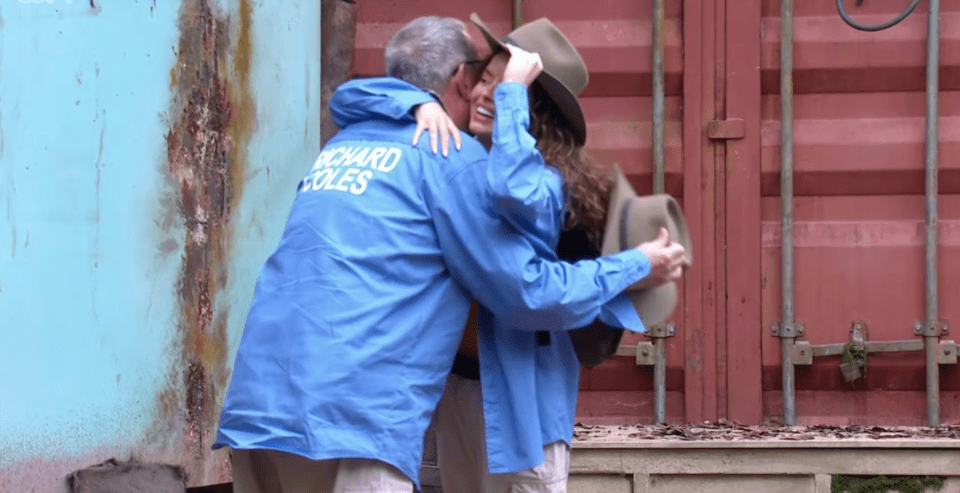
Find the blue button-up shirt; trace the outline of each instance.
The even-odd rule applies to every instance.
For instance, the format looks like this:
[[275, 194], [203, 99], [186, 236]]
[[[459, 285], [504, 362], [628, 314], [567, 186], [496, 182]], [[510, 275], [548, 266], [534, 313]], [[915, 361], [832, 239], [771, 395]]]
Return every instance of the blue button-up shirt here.
[[[486, 151], [472, 138], [463, 134], [463, 149], [446, 159], [433, 154], [425, 140], [417, 148], [410, 145], [414, 124], [380, 119], [339, 122], [344, 128], [327, 144], [302, 181], [278, 247], [260, 272], [221, 415], [216, 446], [286, 451], [313, 459], [372, 458], [395, 466], [417, 484], [423, 437], [441, 393], [466, 321], [471, 298], [492, 309], [489, 314], [528, 330], [582, 326], [619, 305], [632, 306], [622, 291], [648, 274], [650, 262], [636, 249], [600, 259], [569, 264], [555, 261], [549, 241], [533, 241], [502, 221], [494, 211], [486, 182]], [[362, 103], [350, 89], [336, 92], [331, 102], [332, 114]], [[399, 81], [391, 80], [386, 94], [419, 91]], [[381, 107], [387, 115], [397, 102]]]

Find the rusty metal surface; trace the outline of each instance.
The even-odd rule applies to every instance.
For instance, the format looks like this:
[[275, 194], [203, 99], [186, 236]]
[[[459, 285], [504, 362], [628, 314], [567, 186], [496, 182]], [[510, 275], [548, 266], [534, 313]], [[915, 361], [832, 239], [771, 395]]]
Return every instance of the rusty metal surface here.
[[[177, 407], [162, 407], [161, 416], [174, 423], [179, 416], [185, 421], [181, 449], [192, 477], [203, 473], [198, 469], [211, 445], [210, 424], [216, 420], [212, 390], [225, 387], [227, 380], [227, 326], [221, 316], [215, 325], [213, 305], [224, 281], [217, 276], [228, 239], [225, 230], [233, 206], [242, 194], [242, 189], [235, 188], [233, 177], [241, 173], [243, 164], [237, 149], [242, 148], [250, 129], [250, 119], [234, 119], [235, 106], [251, 103], [243, 100], [249, 88], [241, 84], [233, 87], [226, 71], [230, 44], [230, 26], [223, 13], [215, 12], [208, 0], [186, 0], [181, 5], [179, 24], [180, 38], [177, 49], [177, 61], [171, 73], [174, 92], [171, 113], [174, 119], [166, 136], [168, 175], [173, 195], [168, 200], [177, 207], [176, 215], [184, 222], [183, 236], [175, 241], [182, 245], [182, 260], [177, 289], [180, 312], [177, 330], [183, 338], [179, 357], [172, 365], [164, 402], [177, 402]], [[238, 28], [241, 37], [236, 44], [235, 62], [238, 81], [249, 81], [249, 2], [240, 2], [239, 19], [247, 24]], [[230, 126], [233, 121], [248, 128], [237, 129], [240, 141], [233, 141]], [[230, 88], [239, 101], [231, 100]], [[182, 389], [182, 397], [176, 395]]]
[[0, 78], [0, 237], [6, 246], [0, 250], [0, 413], [0, 491], [66, 492], [68, 474], [113, 459], [182, 468], [189, 486], [229, 481], [228, 455], [211, 449], [221, 402], [257, 272], [280, 235], [296, 183], [320, 149], [320, 8], [316, 2], [295, 1], [267, 7], [248, 0], [108, 3], [52, 1], [6, 3], [0, 7], [0, 71], [21, 76]]

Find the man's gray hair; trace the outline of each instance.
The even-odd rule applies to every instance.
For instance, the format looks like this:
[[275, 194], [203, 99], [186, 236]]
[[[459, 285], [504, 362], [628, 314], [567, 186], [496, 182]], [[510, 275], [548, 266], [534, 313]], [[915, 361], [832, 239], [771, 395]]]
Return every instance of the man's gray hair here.
[[441, 93], [446, 89], [450, 78], [461, 63], [476, 60], [478, 56], [476, 48], [467, 37], [465, 24], [457, 18], [429, 16], [423, 16], [412, 21], [398, 31], [389, 42], [385, 54], [387, 75], [398, 78], [423, 89]]

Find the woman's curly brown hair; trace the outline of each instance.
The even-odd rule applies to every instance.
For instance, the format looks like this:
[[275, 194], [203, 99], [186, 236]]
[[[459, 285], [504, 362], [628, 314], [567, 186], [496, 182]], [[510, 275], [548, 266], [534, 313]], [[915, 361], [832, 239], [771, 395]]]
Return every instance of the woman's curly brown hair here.
[[538, 83], [531, 84], [531, 120], [530, 131], [536, 140], [538, 149], [543, 156], [546, 162], [558, 168], [566, 186], [566, 206], [568, 215], [565, 226], [566, 230], [578, 229], [584, 232], [592, 244], [599, 250], [606, 219], [607, 206], [612, 185], [612, 174], [610, 168], [600, 165], [585, 151], [584, 146], [576, 146], [573, 134], [558, 107]]

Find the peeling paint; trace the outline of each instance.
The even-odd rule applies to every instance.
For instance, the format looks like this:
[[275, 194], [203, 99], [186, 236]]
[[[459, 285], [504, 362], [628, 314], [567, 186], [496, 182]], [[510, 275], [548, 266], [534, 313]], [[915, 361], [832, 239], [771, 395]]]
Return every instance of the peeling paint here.
[[[228, 376], [226, 356], [227, 337], [226, 316], [215, 312], [217, 295], [226, 286], [226, 265], [231, 212], [237, 205], [242, 187], [243, 164], [246, 160], [245, 145], [255, 126], [254, 103], [249, 94], [251, 55], [251, 8], [248, 0], [240, 3], [235, 45], [230, 45], [231, 26], [228, 18], [207, 0], [187, 0], [181, 6], [179, 25], [180, 37], [175, 65], [170, 73], [174, 96], [171, 127], [167, 135], [167, 171], [177, 198], [171, 202], [186, 229], [182, 245], [183, 260], [178, 285], [182, 347], [176, 368], [171, 369], [168, 387], [160, 401], [161, 416], [174, 417], [182, 408], [185, 412], [184, 433], [192, 467], [202, 467], [203, 459], [211, 444], [211, 435], [216, 424], [216, 389], [224, 387]], [[161, 242], [160, 254], [165, 255], [179, 243], [174, 238]], [[177, 389], [182, 383], [185, 395], [179, 397]]]

